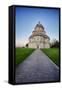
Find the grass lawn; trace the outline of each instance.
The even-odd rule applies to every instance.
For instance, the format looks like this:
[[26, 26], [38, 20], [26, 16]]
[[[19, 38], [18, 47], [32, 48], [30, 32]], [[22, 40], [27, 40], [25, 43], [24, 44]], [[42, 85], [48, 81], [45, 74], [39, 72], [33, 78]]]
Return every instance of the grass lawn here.
[[45, 48], [47, 49], [42, 49], [43, 52], [52, 60], [55, 64], [59, 66], [59, 48]]
[[16, 48], [16, 64], [20, 64], [23, 60], [24, 62], [24, 58], [25, 59], [36, 49], [28, 48]]

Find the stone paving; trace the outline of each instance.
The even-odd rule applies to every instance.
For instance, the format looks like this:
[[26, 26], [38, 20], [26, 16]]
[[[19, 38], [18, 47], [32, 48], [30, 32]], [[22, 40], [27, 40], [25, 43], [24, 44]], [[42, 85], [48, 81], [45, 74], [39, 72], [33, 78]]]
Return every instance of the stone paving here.
[[16, 83], [26, 83], [31, 82], [29, 83], [36, 82], [43, 82], [54, 81], [58, 81], [59, 79], [59, 67], [51, 61], [48, 57], [48, 56], [45, 55], [40, 49], [36, 49], [31, 55], [26, 58], [26, 60], [25, 60], [20, 64], [16, 67]]

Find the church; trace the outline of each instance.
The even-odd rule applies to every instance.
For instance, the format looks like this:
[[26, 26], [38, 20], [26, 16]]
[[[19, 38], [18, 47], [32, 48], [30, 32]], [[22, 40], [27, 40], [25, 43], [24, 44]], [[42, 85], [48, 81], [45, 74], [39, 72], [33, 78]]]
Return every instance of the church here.
[[39, 21], [37, 25], [36, 23], [36, 25], [33, 32], [32, 31], [32, 35], [29, 37], [29, 41], [28, 46], [30, 48], [50, 48], [50, 39], [48, 35], [46, 33], [44, 29], [44, 27]]

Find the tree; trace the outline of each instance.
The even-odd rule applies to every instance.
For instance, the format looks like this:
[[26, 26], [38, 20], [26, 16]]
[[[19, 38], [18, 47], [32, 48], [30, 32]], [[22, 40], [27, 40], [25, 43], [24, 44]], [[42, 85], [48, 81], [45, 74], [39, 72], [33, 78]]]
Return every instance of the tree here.
[[59, 41], [55, 39], [55, 41], [54, 39], [52, 43], [51, 44], [51, 48], [55, 47], [56, 48], [60, 47], [59, 46]]

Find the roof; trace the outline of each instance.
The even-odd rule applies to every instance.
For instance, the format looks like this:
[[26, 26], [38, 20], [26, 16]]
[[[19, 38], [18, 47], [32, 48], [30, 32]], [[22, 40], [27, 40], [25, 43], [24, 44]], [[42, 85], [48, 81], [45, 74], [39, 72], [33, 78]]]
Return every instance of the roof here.
[[42, 28], [43, 28], [44, 31], [44, 28], [42, 24], [41, 25], [40, 20], [37, 25], [36, 23], [35, 30], [37, 27]]
[[[46, 35], [46, 31], [45, 33], [43, 25], [39, 22], [38, 23], [35, 27], [34, 32], [33, 30], [32, 34], [29, 38], [29, 39], [35, 36], [44, 36], [42, 37], [47, 38], [51, 39]], [[36, 30], [37, 27], [42, 28], [41, 30], [39, 29]]]
[[46, 35], [42, 34], [38, 34], [36, 35], [31, 35], [29, 38], [29, 39], [36, 36], [43, 36], [45, 38], [51, 39], [45, 34]]

